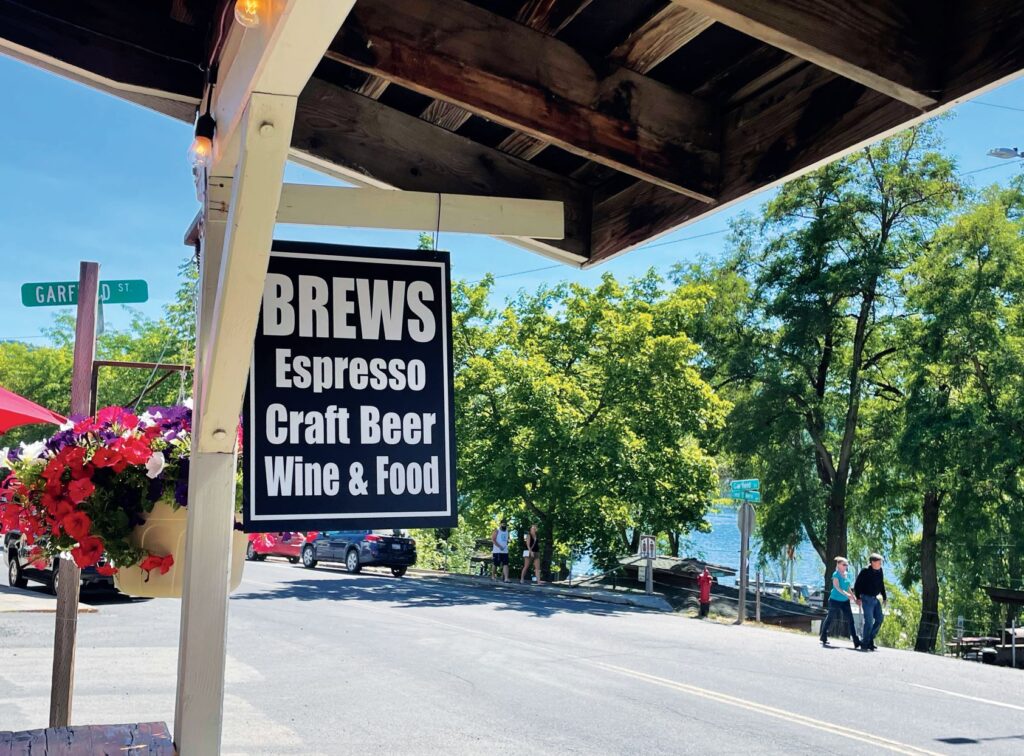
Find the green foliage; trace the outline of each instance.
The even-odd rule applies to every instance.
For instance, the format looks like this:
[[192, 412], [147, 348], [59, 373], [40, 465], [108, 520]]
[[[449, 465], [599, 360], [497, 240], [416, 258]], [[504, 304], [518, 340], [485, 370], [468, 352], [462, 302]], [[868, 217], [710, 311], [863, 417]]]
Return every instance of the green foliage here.
[[651, 274], [623, 286], [608, 274], [592, 289], [578, 285], [543, 287], [534, 294], [522, 294], [498, 314], [485, 306], [489, 282], [476, 287], [457, 287], [455, 298], [460, 489], [470, 502], [468, 520], [482, 527], [499, 513], [509, 516], [522, 532], [531, 523], [539, 524], [545, 572], [558, 555], [589, 548], [601, 564], [630, 549], [640, 530], [658, 533], [687, 530], [701, 521], [717, 485], [716, 466], [706, 444], [721, 427], [728, 407], [701, 377], [694, 364], [699, 348], [686, 334], [686, 325], [706, 305], [707, 289], [683, 286], [666, 295], [660, 279]]

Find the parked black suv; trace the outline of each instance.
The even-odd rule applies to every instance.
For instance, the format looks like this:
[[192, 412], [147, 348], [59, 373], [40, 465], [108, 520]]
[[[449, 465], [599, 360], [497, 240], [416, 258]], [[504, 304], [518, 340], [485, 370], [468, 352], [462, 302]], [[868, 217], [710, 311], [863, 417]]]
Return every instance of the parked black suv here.
[[[6, 561], [8, 584], [12, 587], [25, 588], [29, 580], [44, 584], [55, 596], [57, 592], [58, 580], [55, 560], [45, 559], [35, 563], [29, 563], [28, 558], [30, 547], [25, 543], [25, 539], [16, 531], [10, 531], [4, 535], [4, 554]], [[81, 570], [81, 587], [102, 587], [114, 590], [113, 577], [99, 574], [94, 566]], [[101, 559], [99, 564], [104, 564], [106, 559]]]
[[363, 566], [388, 566], [395, 577], [401, 577], [416, 561], [416, 545], [414, 539], [401, 535], [399, 531], [379, 531], [357, 530], [353, 531], [321, 531], [314, 540], [304, 545], [301, 554], [302, 566], [313, 569], [319, 561], [343, 563], [349, 573], [358, 573]]

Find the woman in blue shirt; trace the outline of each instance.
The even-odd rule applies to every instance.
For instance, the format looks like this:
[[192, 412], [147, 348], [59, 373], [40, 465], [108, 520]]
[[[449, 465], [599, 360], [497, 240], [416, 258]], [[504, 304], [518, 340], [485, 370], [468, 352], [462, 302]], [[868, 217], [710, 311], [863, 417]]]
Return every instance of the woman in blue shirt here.
[[828, 637], [828, 630], [835, 618], [841, 615], [846, 619], [855, 648], [859, 649], [862, 645], [856, 633], [851, 606], [851, 599], [855, 598], [851, 590], [852, 581], [848, 574], [848, 560], [844, 557], [840, 556], [835, 559], [837, 568], [832, 577], [832, 589], [829, 596], [828, 607], [828, 613], [821, 625], [820, 639], [823, 646], [829, 646]]

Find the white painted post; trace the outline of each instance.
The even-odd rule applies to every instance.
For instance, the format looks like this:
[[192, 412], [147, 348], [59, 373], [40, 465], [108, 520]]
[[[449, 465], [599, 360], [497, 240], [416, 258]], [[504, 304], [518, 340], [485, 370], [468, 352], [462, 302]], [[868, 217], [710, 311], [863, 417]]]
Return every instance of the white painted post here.
[[174, 739], [179, 752], [187, 756], [218, 755], [221, 745], [232, 532], [234, 520], [236, 453], [235, 433], [243, 397], [294, 116], [296, 97], [253, 94], [243, 119], [239, 163], [232, 183], [226, 218], [221, 226], [223, 193], [208, 184], [201, 256], [201, 293], [194, 392], [192, 448], [189, 475], [189, 513], [186, 539]]

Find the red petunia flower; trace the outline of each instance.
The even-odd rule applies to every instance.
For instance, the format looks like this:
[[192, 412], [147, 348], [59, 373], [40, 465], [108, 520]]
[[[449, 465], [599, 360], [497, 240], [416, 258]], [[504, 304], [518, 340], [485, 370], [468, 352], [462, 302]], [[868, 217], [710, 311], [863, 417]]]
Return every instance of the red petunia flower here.
[[87, 464], [82, 466], [74, 466], [70, 468], [72, 480], [91, 479], [95, 471], [95, 467], [91, 464]]
[[103, 565], [98, 565], [96, 568], [97, 573], [104, 576], [111, 576], [115, 575], [119, 569], [108, 563]]
[[71, 537], [80, 542], [88, 537], [92, 523], [90, 519], [86, 513], [81, 511], [74, 511], [63, 518], [60, 523], [65, 532]]
[[127, 438], [119, 438], [113, 443], [112, 448], [121, 453], [126, 461], [130, 464], [143, 464], [149, 460], [153, 453], [149, 446], [141, 439], [133, 437]]
[[102, 425], [119, 421], [126, 411], [123, 408], [115, 406], [109, 406], [98, 411], [94, 420], [98, 425]]
[[119, 423], [123, 428], [133, 430], [138, 426], [139, 418], [134, 414], [130, 412], [126, 412], [119, 418]]
[[85, 462], [87, 452], [84, 448], [77, 446], [68, 446], [61, 450], [58, 454], [56, 458], [68, 466], [73, 468], [82, 466]]
[[81, 568], [89, 567], [96, 564], [102, 556], [104, 552], [104, 547], [103, 543], [99, 538], [92, 536], [88, 536], [79, 541], [79, 545], [71, 550], [72, 557], [77, 565]]
[[59, 482], [65, 470], [66, 466], [60, 457], [55, 457], [48, 462], [41, 475], [49, 484]]
[[146, 572], [154, 570], [159, 570], [160, 574], [165, 574], [170, 570], [174, 563], [173, 556], [169, 554], [163, 557], [152, 555], [148, 556], [140, 565], [140, 569]]
[[52, 513], [55, 520], [59, 522], [74, 512], [74, 506], [68, 499], [59, 499]]
[[118, 461], [122, 459], [121, 455], [117, 452], [102, 446], [96, 450], [91, 460], [92, 464], [99, 468], [107, 467], [115, 465]]
[[74, 480], [68, 485], [68, 496], [74, 504], [79, 504], [91, 495], [94, 491], [95, 487], [91, 480], [85, 478]]

